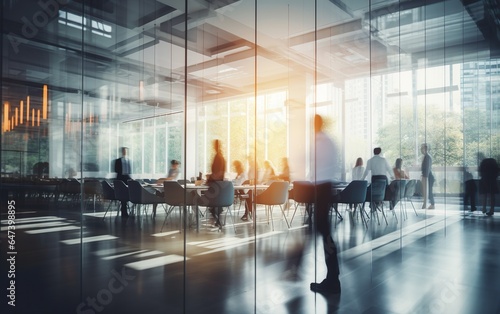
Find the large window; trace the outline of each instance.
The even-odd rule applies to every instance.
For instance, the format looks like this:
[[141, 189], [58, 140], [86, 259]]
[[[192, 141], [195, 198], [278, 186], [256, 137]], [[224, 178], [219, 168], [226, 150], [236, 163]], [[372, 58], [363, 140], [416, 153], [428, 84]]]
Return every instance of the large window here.
[[[114, 266], [113, 260], [91, 259], [105, 251], [118, 255], [137, 251], [138, 260], [145, 259], [142, 251], [160, 247], [169, 258], [188, 266], [188, 260], [199, 258], [200, 240], [190, 227], [207, 213], [185, 208], [173, 212], [158, 206], [157, 217], [149, 212], [134, 224], [104, 224], [101, 219], [105, 214], [99, 203], [105, 199], [101, 193], [83, 188], [86, 181], [106, 181], [112, 184], [117, 175], [113, 163], [121, 154], [120, 147], [128, 147], [133, 179], [158, 179], [166, 176], [172, 159], [181, 161], [180, 179], [190, 179], [210, 172], [214, 155], [213, 140], [220, 140], [227, 167], [226, 180], [234, 177], [233, 161], [240, 160], [246, 167], [257, 162], [262, 176], [264, 161], [270, 161], [280, 173], [284, 156], [289, 159], [292, 181], [307, 179], [316, 158], [312, 117], [317, 113], [324, 117], [326, 131], [338, 144], [342, 181], [351, 182], [354, 163], [360, 156], [366, 163], [377, 146], [392, 167], [399, 157], [410, 179], [417, 180], [415, 219], [398, 214], [399, 221], [383, 230], [364, 230], [363, 243], [391, 233], [391, 246], [404, 250], [415, 234], [405, 233], [413, 223], [423, 226], [416, 233], [426, 233], [429, 225], [448, 226], [450, 216], [459, 222], [466, 170], [479, 180], [477, 168], [484, 157], [500, 158], [500, 63], [497, 38], [486, 31], [482, 17], [499, 20], [495, 10], [476, 11], [478, 4], [465, 1], [228, 0], [194, 1], [46, 1], [34, 1], [2, 1], [1, 88], [0, 193], [22, 199], [21, 209], [34, 216], [63, 216], [76, 226], [70, 242], [79, 245], [77, 262], [67, 264], [54, 280], [73, 284], [68, 293], [77, 300], [96, 293], [86, 290], [88, 282], [94, 280], [87, 265]], [[249, 236], [258, 249], [247, 252], [254, 260], [243, 266], [255, 272], [247, 288], [263, 299], [245, 300], [254, 312], [273, 312], [273, 294], [254, 284], [260, 275], [257, 268], [267, 261], [266, 240], [275, 234], [260, 226], [240, 234], [235, 227], [229, 241], [240, 242], [238, 237]], [[166, 299], [181, 312], [192, 310], [189, 298], [211, 299], [207, 291], [190, 290], [191, 279], [203, 278], [199, 269], [179, 268], [164, 275], [182, 277], [186, 286], [176, 288], [175, 299], [161, 293], [159, 304]], [[423, 209], [421, 171], [423, 142], [429, 144], [435, 178], [434, 191], [440, 209], [433, 212]], [[97, 250], [83, 239], [106, 235], [127, 247], [101, 247]], [[171, 289], [164, 278], [150, 278], [147, 274], [136, 281], [162, 288]], [[336, 234], [342, 239], [342, 251], [360, 244], [347, 240], [350, 230]], [[56, 304], [58, 296], [46, 294], [45, 304]], [[373, 245], [373, 257], [384, 250]], [[70, 193], [66, 183], [74, 183]], [[236, 272], [231, 263], [225, 268]]]

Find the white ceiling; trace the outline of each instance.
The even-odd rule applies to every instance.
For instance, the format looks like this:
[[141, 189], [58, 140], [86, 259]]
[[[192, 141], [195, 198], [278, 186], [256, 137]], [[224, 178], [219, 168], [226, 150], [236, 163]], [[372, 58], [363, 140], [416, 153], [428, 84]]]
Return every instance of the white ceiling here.
[[[188, 73], [188, 104], [253, 93], [256, 74], [259, 86], [286, 84], [291, 77], [317, 72], [319, 80], [339, 82], [354, 78], [394, 71], [417, 64], [419, 59], [426, 58], [430, 63], [443, 64], [478, 58], [478, 51], [488, 51], [490, 45], [460, 0], [438, 1], [419, 1], [317, 0], [317, 11], [312, 0], [288, 0], [258, 1], [256, 9], [255, 1], [199, 0], [188, 2], [189, 15], [187, 40], [184, 32], [185, 0], [133, 1], [106, 0], [94, 2], [95, 7], [86, 6], [82, 15], [82, 0], [77, 0], [58, 8], [77, 17], [84, 15], [89, 26], [91, 20], [111, 28], [110, 38], [94, 34], [89, 30], [63, 24], [56, 15], [37, 29], [37, 35], [29, 38], [23, 30], [23, 18], [33, 17], [41, 10], [35, 2], [20, 7], [19, 2], [4, 3], [4, 39], [2, 97], [19, 97], [17, 93], [33, 93], [44, 84], [50, 84], [53, 95], [86, 95], [90, 98], [103, 98], [102, 87], [109, 86], [109, 91], [104, 97], [121, 104], [124, 118], [144, 109], [144, 104], [174, 111], [184, 108], [184, 80], [186, 68]], [[143, 99], [139, 98], [139, 81], [146, 85]], [[397, 26], [387, 25], [387, 16], [396, 17]], [[476, 1], [470, 7], [477, 11], [481, 1]], [[394, 64], [393, 60], [405, 60], [405, 63]], [[398, 18], [411, 16], [411, 22]], [[400, 14], [399, 8], [410, 8]], [[17, 40], [18, 46], [12, 45], [12, 39]], [[404, 58], [396, 58], [400, 52]]]

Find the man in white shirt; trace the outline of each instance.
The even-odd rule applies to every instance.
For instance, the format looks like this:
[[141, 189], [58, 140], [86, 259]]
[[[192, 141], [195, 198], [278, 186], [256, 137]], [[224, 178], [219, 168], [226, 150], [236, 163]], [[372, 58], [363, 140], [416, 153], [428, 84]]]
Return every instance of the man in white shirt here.
[[384, 176], [388, 179], [393, 179], [393, 171], [390, 166], [386, 159], [380, 155], [382, 151], [380, 147], [376, 147], [373, 151], [375, 155], [367, 161], [367, 165], [362, 178], [364, 181], [370, 171], [371, 173], [371, 177], [376, 176]]

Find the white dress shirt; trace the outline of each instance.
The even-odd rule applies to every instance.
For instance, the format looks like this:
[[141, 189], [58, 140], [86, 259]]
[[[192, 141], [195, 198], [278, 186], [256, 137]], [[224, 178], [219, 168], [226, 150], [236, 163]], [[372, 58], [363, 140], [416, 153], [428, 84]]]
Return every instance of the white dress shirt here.
[[379, 155], [375, 155], [367, 161], [367, 165], [363, 176], [363, 181], [367, 176], [369, 172], [371, 172], [371, 176], [382, 175], [387, 176], [388, 179], [392, 179], [393, 177], [392, 169], [389, 164], [385, 158]]
[[308, 177], [312, 182], [339, 181], [341, 173], [338, 161], [338, 150], [333, 140], [328, 135], [323, 132], [317, 132], [315, 138], [315, 151], [312, 152], [312, 167]]
[[128, 158], [124, 157], [122, 157], [122, 174], [126, 175], [131, 174], [130, 160]]

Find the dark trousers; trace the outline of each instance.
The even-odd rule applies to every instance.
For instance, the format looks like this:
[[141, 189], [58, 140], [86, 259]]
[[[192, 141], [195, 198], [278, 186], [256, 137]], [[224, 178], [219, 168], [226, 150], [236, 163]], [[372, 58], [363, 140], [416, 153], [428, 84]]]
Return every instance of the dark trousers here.
[[471, 208], [471, 210], [476, 210], [476, 198], [477, 190], [475, 182], [476, 181], [472, 179], [466, 181], [465, 184], [464, 200], [463, 201], [464, 206], [470, 204]]
[[[124, 216], [128, 216], [128, 211], [127, 209], [128, 205], [128, 201], [121, 201], [121, 215]], [[128, 179], [129, 180], [132, 178], [128, 175], [122, 175], [118, 174], [117, 177], [117, 179], [122, 181], [126, 184], [128, 183]]]
[[325, 183], [320, 183], [315, 186], [316, 195], [315, 212], [315, 229], [322, 237], [325, 260], [327, 271], [326, 281], [334, 285], [340, 285], [339, 276], [339, 267], [336, 246], [331, 234], [331, 226], [329, 212], [332, 205], [332, 182], [323, 182]]
[[434, 205], [435, 203], [433, 191], [433, 187], [435, 180], [434, 175], [433, 177], [432, 171], [429, 175], [428, 180], [428, 197], [431, 205]]
[[[329, 211], [332, 205], [333, 196], [332, 191], [332, 182], [326, 182], [315, 185], [315, 199], [314, 208], [310, 206], [310, 210], [314, 211], [314, 217], [313, 221], [309, 220], [309, 227], [311, 228], [304, 229], [305, 233], [306, 242], [316, 243], [314, 240], [318, 234], [321, 235], [327, 272], [326, 281], [333, 286], [340, 286], [339, 275], [339, 265], [337, 255], [337, 249], [334, 241], [331, 235]], [[302, 262], [305, 251], [304, 242], [302, 245], [298, 245], [292, 252], [290, 257], [288, 259], [288, 268], [298, 268]]]

